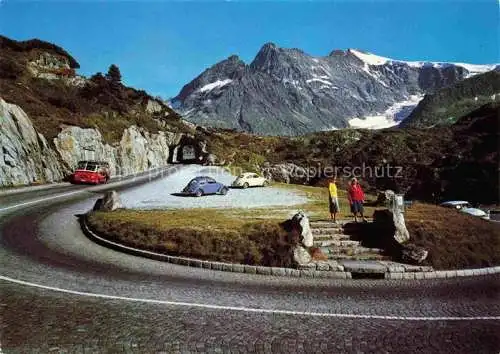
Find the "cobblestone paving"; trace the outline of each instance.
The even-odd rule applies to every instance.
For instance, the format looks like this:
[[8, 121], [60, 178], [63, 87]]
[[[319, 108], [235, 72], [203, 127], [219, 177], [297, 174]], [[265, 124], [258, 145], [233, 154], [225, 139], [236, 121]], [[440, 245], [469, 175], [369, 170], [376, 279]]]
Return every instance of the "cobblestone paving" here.
[[346, 353], [426, 353], [430, 352], [451, 353], [497, 353], [500, 349], [500, 321], [412, 321], [332, 318], [248, 313], [220, 310], [209, 310], [86, 298], [2, 283], [1, 318], [1, 344], [3, 353], [200, 353]]
[[[374, 353], [500, 353], [500, 321], [490, 320], [421, 320], [417, 321], [364, 318], [346, 318], [221, 310], [87, 297], [22, 285], [0, 280], [0, 353], [244, 353], [248, 352], [261, 353]], [[168, 264], [122, 254], [97, 245], [81, 234], [75, 216], [91, 207], [97, 194], [82, 193], [70, 200], [43, 203], [5, 212], [0, 219], [0, 275], [44, 285], [85, 292], [145, 299], [281, 310], [385, 316], [442, 317], [500, 316], [500, 274], [473, 278], [412, 281], [396, 280], [384, 281], [287, 278], [211, 271]]]

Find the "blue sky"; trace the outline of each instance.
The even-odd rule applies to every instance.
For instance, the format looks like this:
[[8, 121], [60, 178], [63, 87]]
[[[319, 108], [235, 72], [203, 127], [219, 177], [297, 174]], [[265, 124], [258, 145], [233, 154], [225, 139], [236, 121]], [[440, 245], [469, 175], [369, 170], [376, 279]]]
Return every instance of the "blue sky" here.
[[265, 42], [273, 42], [280, 46], [300, 48], [311, 55], [324, 56], [334, 49], [358, 48], [395, 59], [468, 62], [482, 64], [499, 62], [499, 1], [495, 0], [454, 1], [450, 0], [372, 1], [234, 1], [88, 1], [34, 1], [0, 0], [0, 34], [19, 40], [38, 38], [58, 44], [71, 53], [81, 64], [80, 74], [88, 75], [100, 71], [104, 73], [112, 62], [119, 66], [125, 83], [165, 98], [175, 96], [183, 86], [208, 67], [233, 54], [239, 55], [248, 64]]

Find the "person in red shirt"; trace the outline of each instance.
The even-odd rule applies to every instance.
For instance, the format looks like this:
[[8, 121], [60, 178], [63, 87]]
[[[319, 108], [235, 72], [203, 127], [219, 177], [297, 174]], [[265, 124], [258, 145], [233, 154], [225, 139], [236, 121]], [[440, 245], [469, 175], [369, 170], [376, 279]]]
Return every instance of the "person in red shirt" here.
[[351, 208], [351, 210], [354, 215], [354, 221], [357, 222], [357, 216], [358, 212], [364, 222], [368, 222], [367, 221], [363, 214], [363, 205], [365, 197], [362, 189], [356, 178], [352, 178], [349, 186], [347, 192], [348, 198]]

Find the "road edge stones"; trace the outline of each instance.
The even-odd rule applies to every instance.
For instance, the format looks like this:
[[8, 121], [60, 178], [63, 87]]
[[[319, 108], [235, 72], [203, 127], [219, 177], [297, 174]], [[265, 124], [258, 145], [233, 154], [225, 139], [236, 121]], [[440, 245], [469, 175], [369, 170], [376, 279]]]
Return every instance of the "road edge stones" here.
[[[322, 278], [343, 279], [352, 279], [352, 271], [345, 271], [319, 270], [310, 268], [306, 269], [286, 268], [246, 265], [213, 261], [209, 261], [186, 257], [173, 256], [135, 248], [111, 241], [91, 230], [87, 222], [87, 214], [80, 215], [80, 223], [83, 233], [91, 240], [102, 246], [122, 252], [134, 255], [179, 265], [229, 272], [290, 277]], [[478, 276], [500, 273], [500, 266], [483, 268], [454, 270], [429, 271], [423, 272], [419, 271], [405, 272], [384, 272], [384, 279], [403, 280], [413, 280], [447, 278]]]

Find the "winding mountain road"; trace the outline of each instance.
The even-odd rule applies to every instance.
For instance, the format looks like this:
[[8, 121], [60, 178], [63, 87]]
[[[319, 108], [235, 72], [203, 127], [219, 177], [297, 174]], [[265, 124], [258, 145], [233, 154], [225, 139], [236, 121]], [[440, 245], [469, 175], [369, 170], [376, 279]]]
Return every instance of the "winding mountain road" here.
[[231, 273], [179, 266], [120, 253], [95, 244], [83, 235], [79, 227], [77, 215], [86, 212], [105, 191], [131, 189], [151, 179], [143, 177], [96, 187], [66, 186], [0, 196], [0, 353], [73, 352], [77, 353], [114, 352], [150, 353], [155, 352], [240, 352], [291, 353], [388, 352], [499, 353], [500, 346], [500, 276], [412, 281], [396, 280], [346, 280], [291, 278]]

